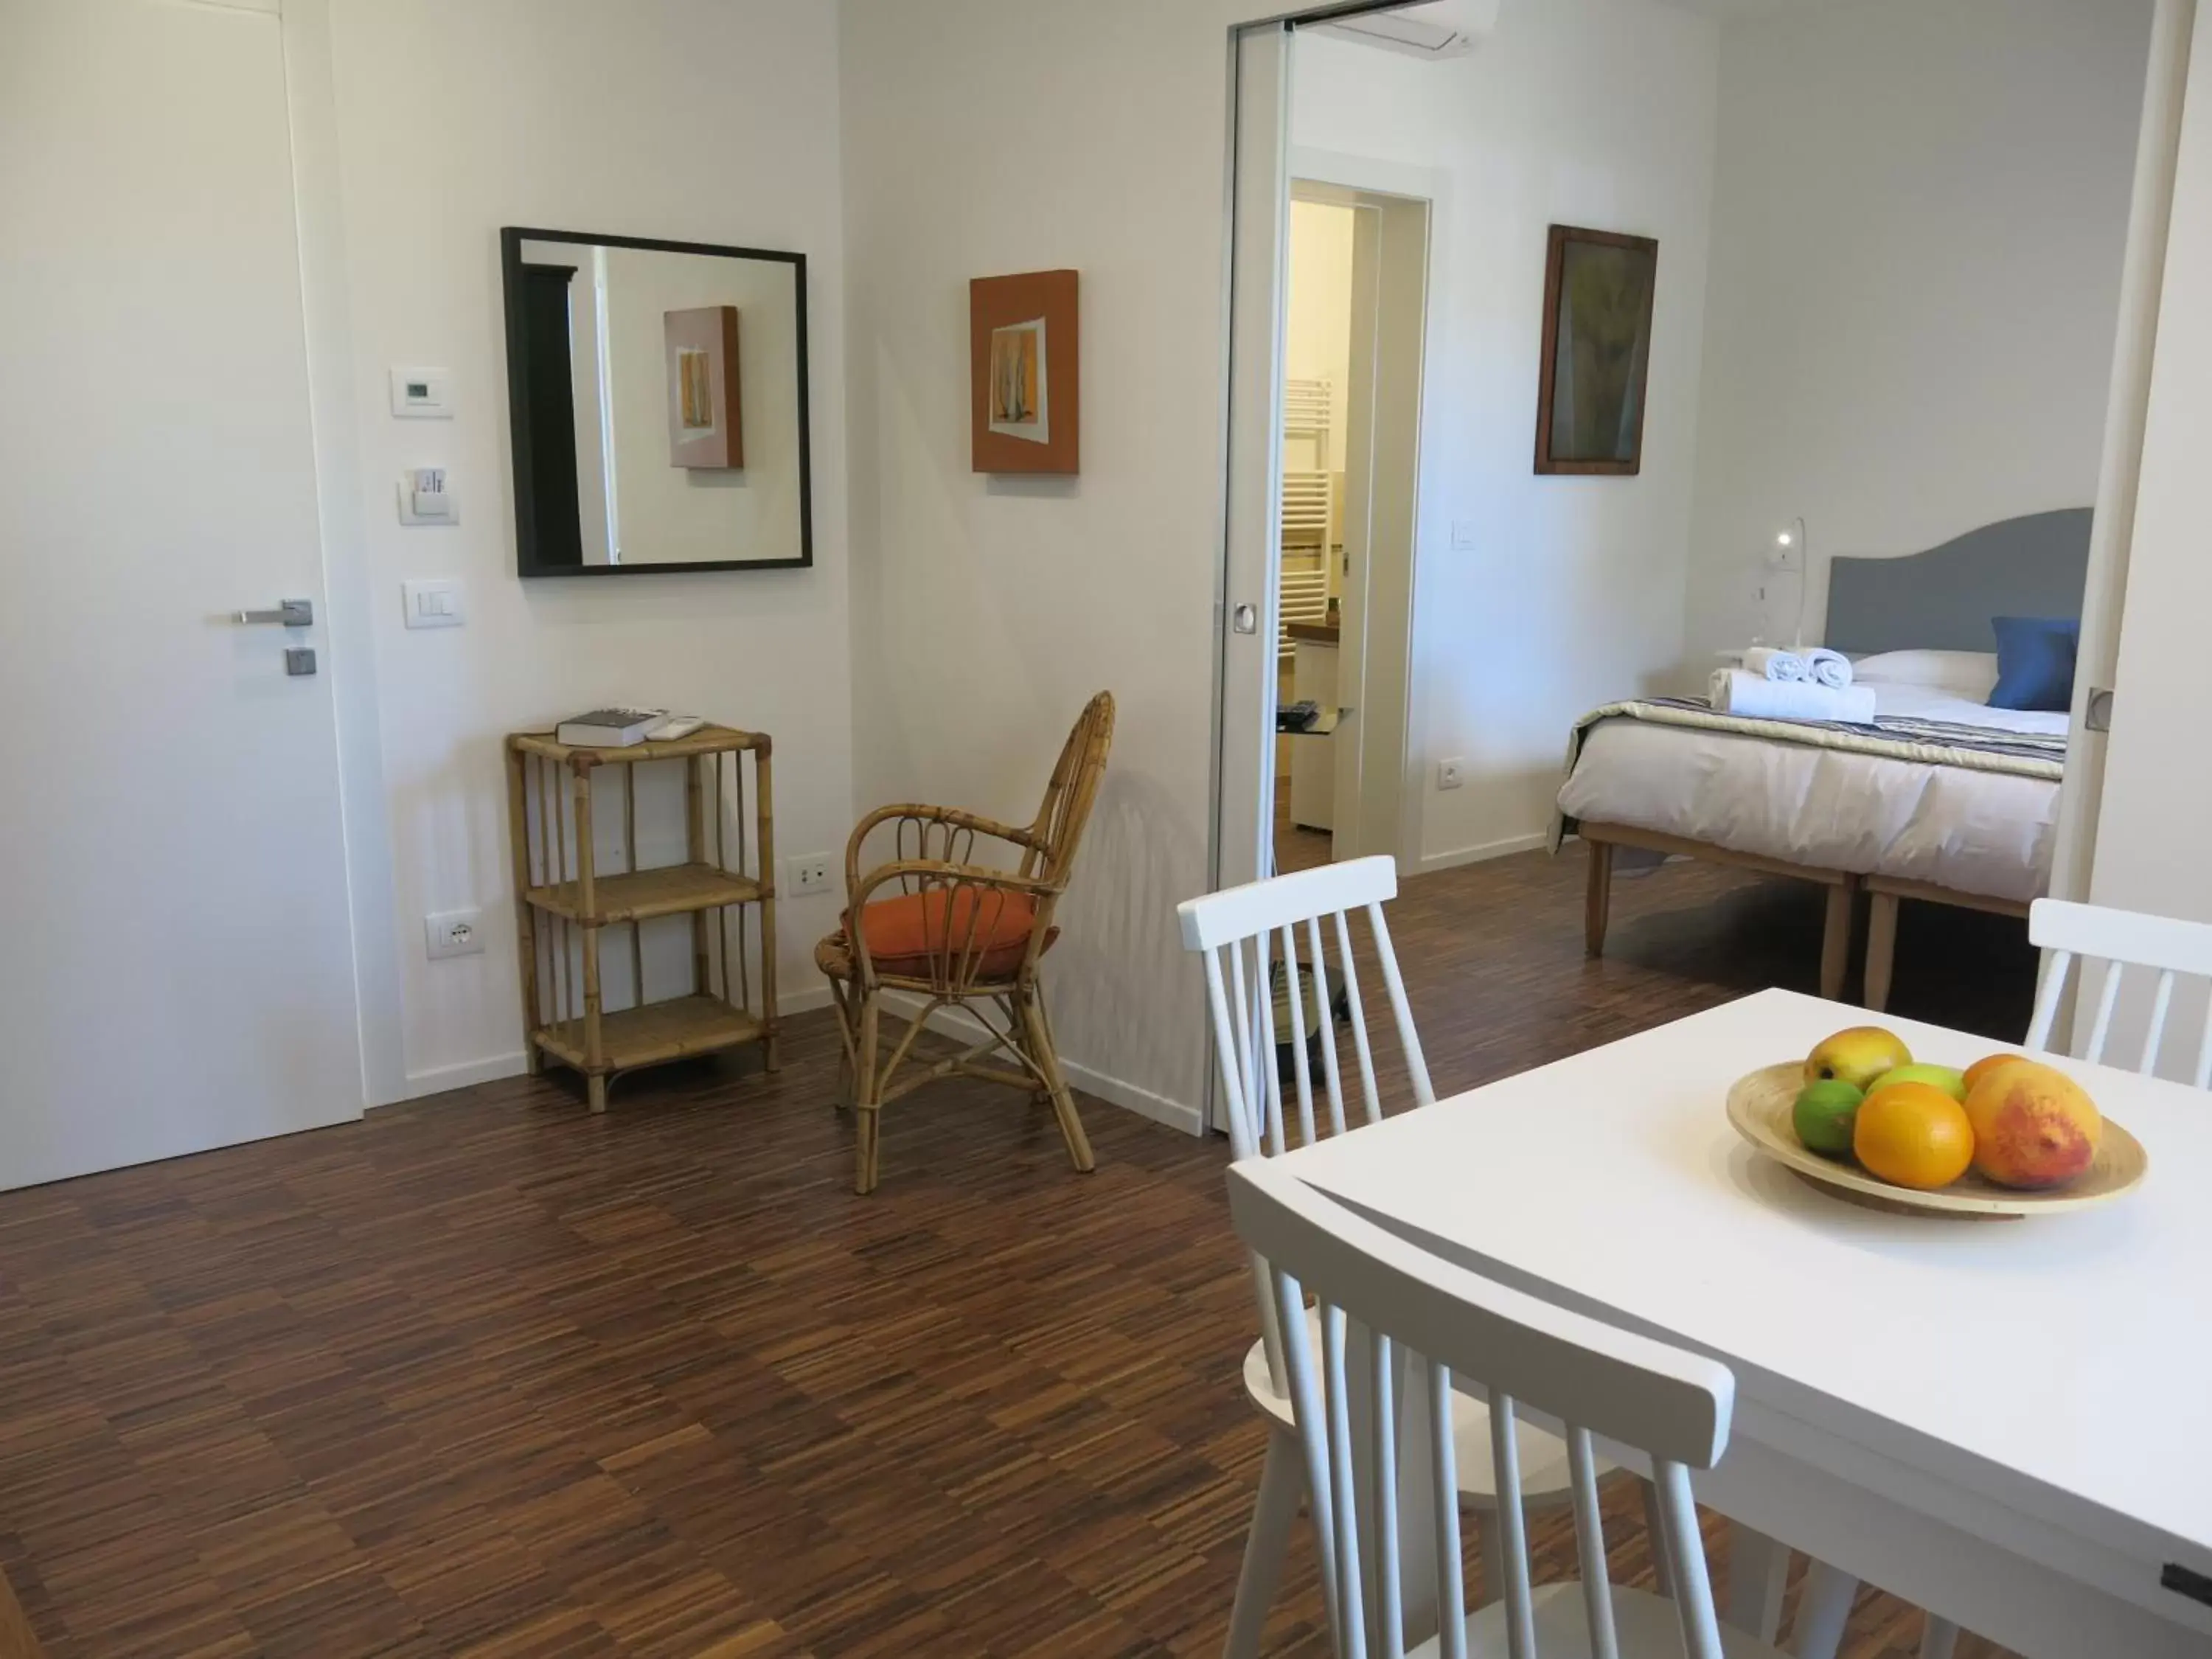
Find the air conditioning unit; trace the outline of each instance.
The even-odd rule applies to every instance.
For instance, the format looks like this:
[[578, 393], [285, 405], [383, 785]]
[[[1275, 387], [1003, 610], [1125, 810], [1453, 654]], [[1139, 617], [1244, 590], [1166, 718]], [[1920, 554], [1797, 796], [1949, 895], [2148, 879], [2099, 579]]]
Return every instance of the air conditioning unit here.
[[1437, 60], [1470, 54], [1495, 26], [1500, 0], [1442, 0], [1441, 3], [1420, 5], [1404, 9], [1361, 14], [1317, 26], [1329, 32], [1365, 45], [1424, 59]]

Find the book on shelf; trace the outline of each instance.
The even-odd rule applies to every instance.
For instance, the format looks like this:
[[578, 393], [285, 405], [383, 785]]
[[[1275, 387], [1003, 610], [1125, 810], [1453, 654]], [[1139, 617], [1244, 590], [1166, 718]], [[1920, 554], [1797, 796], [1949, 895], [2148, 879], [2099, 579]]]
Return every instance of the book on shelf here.
[[594, 710], [561, 720], [556, 730], [556, 740], [564, 744], [599, 747], [629, 747], [646, 740], [649, 731], [665, 718], [667, 711], [613, 708]]

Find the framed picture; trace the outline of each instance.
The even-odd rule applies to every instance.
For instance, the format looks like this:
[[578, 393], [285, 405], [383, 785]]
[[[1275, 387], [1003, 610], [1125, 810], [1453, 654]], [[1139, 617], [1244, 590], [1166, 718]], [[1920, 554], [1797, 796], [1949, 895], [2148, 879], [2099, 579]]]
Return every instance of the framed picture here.
[[973, 280], [970, 284], [972, 467], [975, 471], [1071, 474], [1079, 472], [1079, 363], [1077, 271], [1064, 270]]
[[712, 306], [664, 313], [671, 466], [688, 469], [740, 470], [744, 467], [738, 307]]
[[1534, 462], [1538, 474], [1633, 475], [1639, 473], [1656, 283], [1656, 240], [1553, 224], [1549, 230]]

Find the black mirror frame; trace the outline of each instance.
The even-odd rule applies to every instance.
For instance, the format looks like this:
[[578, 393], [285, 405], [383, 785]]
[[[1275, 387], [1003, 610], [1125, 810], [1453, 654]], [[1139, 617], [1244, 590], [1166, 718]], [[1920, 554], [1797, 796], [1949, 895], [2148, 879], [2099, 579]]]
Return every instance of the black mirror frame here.
[[[811, 568], [813, 562], [806, 257], [798, 252], [510, 226], [500, 232], [518, 576], [526, 579]], [[522, 245], [526, 241], [611, 246], [783, 263], [793, 267], [801, 550], [799, 557], [592, 565], [544, 564], [537, 560], [536, 501], [529, 426], [529, 374], [524, 333]]]

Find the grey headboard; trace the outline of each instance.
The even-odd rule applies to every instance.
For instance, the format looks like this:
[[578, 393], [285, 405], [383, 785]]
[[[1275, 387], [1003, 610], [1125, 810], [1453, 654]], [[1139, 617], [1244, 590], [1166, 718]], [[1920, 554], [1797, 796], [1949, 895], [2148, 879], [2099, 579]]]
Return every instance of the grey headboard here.
[[1997, 615], [2079, 618], [2086, 581], [2092, 509], [2078, 507], [1994, 522], [1922, 553], [1889, 558], [1838, 557], [1831, 561], [1826, 641], [1829, 648], [1853, 655], [1907, 648], [1994, 651], [1990, 620]]

